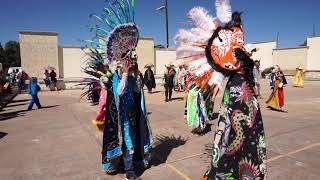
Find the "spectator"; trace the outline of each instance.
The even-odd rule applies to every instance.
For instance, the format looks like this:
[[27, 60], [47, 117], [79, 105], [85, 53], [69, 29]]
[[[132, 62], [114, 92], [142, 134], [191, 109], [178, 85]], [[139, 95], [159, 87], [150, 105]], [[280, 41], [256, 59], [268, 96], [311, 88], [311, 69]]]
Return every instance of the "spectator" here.
[[154, 74], [151, 68], [151, 66], [148, 66], [146, 72], [145, 70], [144, 79], [144, 83], [147, 87], [148, 89], [148, 93], [151, 93], [152, 92], [152, 88], [155, 88], [156, 86]]
[[254, 60], [253, 76], [254, 76], [255, 85], [258, 97], [262, 98], [261, 97], [260, 86], [261, 73], [260, 68], [260, 61], [256, 60], [255, 62]]
[[50, 85], [50, 74], [47, 69], [46, 69], [44, 73], [44, 82], [47, 87]]
[[165, 95], [165, 100], [166, 102], [171, 101], [172, 94], [172, 90], [174, 85], [174, 79], [176, 72], [173, 67], [174, 66], [171, 65], [167, 66], [167, 69], [164, 75], [164, 79]]
[[50, 79], [51, 81], [54, 85], [55, 88], [56, 86], [57, 81], [56, 76], [57, 76], [54, 70], [53, 69], [50, 73]]
[[271, 76], [271, 80], [270, 84], [272, 89], [272, 92], [269, 98], [266, 102], [268, 106], [269, 107], [276, 110], [284, 112], [288, 112], [284, 107], [284, 87], [287, 83], [287, 81], [283, 72], [278, 65], [276, 67], [275, 65], [274, 71]]
[[25, 80], [28, 80], [29, 79], [29, 75], [23, 71], [22, 71], [17, 74], [18, 84], [18, 91], [20, 95], [21, 93], [24, 88], [25, 84]]
[[42, 107], [39, 100], [38, 95], [38, 91], [40, 91], [40, 87], [37, 83], [37, 79], [36, 77], [32, 77], [29, 84], [29, 94], [30, 94], [32, 98], [30, 102], [28, 107], [28, 111], [32, 110], [32, 108], [34, 104], [35, 102], [39, 110]]
[[180, 91], [181, 92], [185, 90], [185, 86], [186, 76], [187, 73], [184, 67], [185, 66], [179, 66], [179, 73], [177, 77], [178, 85], [178, 91]]

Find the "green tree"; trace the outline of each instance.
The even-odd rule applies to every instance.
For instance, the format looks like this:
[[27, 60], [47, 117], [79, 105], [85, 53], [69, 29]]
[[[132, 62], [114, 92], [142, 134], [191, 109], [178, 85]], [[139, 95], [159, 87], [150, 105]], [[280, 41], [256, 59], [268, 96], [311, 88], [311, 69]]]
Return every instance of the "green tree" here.
[[4, 61], [4, 68], [15, 67], [20, 67], [21, 65], [20, 50], [20, 46], [18, 42], [14, 41], [8, 41], [5, 45], [4, 52], [5, 56]]
[[4, 68], [5, 70], [6, 65], [6, 61], [5, 52], [3, 48], [1, 42], [0, 45], [0, 63], [2, 63], [3, 70]]
[[165, 46], [160, 44], [156, 45], [155, 44], [154, 48], [165, 48]]

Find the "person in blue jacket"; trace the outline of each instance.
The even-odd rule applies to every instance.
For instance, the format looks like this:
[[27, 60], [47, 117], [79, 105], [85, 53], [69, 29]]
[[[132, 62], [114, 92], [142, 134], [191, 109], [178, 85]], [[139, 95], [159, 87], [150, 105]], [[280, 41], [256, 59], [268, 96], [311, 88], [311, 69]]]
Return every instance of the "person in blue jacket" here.
[[32, 110], [32, 108], [34, 104], [34, 102], [37, 106], [39, 110], [42, 107], [39, 100], [38, 95], [38, 91], [40, 91], [40, 87], [37, 83], [37, 79], [36, 77], [32, 77], [30, 80], [29, 87], [29, 94], [30, 94], [32, 98], [29, 104], [28, 109], [28, 110]]

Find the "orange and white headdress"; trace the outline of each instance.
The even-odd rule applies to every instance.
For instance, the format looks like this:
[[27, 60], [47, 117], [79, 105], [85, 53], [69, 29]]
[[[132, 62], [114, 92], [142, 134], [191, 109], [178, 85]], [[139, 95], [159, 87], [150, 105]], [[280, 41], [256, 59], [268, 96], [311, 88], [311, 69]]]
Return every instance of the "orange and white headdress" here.
[[240, 65], [235, 55], [235, 49], [239, 48], [245, 51], [244, 44], [244, 33], [242, 27], [240, 15], [238, 12], [232, 13], [229, 0], [216, 0], [216, 9], [217, 17], [215, 18], [209, 15], [208, 11], [201, 7], [195, 7], [189, 11], [188, 16], [191, 19], [193, 28], [187, 29], [180, 29], [175, 37], [175, 42], [180, 45], [177, 50], [177, 59], [186, 59], [188, 66], [188, 70], [192, 75], [196, 84], [200, 89], [207, 90], [217, 87], [222, 90], [224, 78], [231, 72], [239, 70]]

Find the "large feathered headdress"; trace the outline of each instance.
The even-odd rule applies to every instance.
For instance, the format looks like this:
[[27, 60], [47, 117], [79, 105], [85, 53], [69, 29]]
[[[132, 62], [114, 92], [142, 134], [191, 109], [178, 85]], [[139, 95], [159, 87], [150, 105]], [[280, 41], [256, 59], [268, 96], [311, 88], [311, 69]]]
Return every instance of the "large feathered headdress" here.
[[90, 41], [93, 48], [101, 50], [105, 52], [105, 58], [111, 62], [122, 61], [126, 59], [128, 54], [135, 50], [138, 43], [139, 37], [139, 31], [137, 26], [134, 22], [134, 0], [107, 0], [108, 6], [103, 9], [103, 14], [99, 16], [100, 15], [95, 14], [91, 14], [90, 17], [97, 20], [96, 24], [90, 26], [90, 30], [96, 34], [95, 38], [91, 41]]
[[189, 29], [183, 29], [179, 30], [175, 37], [175, 41], [179, 44], [177, 51], [177, 59], [188, 59], [188, 70], [193, 76], [197, 85], [202, 89], [206, 90], [216, 86], [222, 89], [223, 80], [225, 76], [227, 76], [230, 71], [236, 71], [241, 68], [235, 55], [235, 49], [239, 48], [243, 50], [244, 42], [244, 35], [242, 27], [240, 13], [236, 12], [232, 14], [229, 0], [216, 0], [216, 9], [217, 17], [214, 18], [208, 14], [208, 11], [201, 7], [195, 7], [189, 11], [188, 16], [192, 21], [193, 28]]
[[100, 15], [94, 13], [89, 15], [93, 22], [89, 27], [89, 30], [94, 33], [94, 37], [90, 40], [86, 40], [88, 52], [86, 51], [88, 57], [89, 57], [87, 65], [83, 69], [90, 77], [83, 80], [81, 84], [87, 87], [95, 87], [94, 89], [90, 89], [82, 95], [90, 95], [92, 92], [100, 89], [99, 82], [99, 78], [107, 71], [106, 64], [113, 63], [121, 64], [125, 61], [130, 61], [138, 43], [139, 37], [139, 33], [137, 25], [134, 22], [134, 0], [106, 0], [107, 6], [103, 8], [102, 14]]

